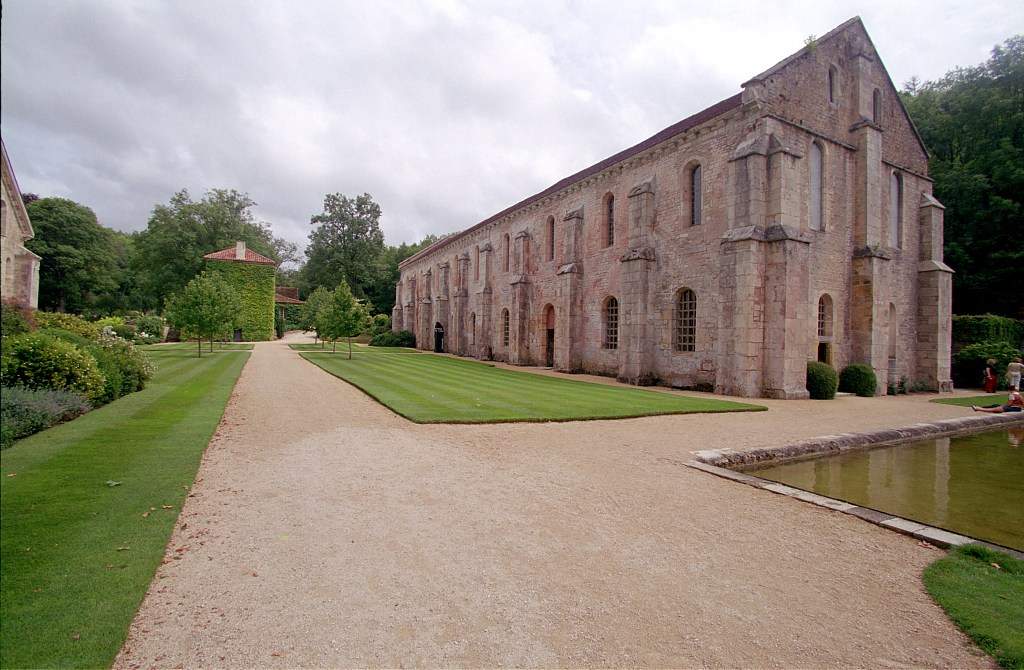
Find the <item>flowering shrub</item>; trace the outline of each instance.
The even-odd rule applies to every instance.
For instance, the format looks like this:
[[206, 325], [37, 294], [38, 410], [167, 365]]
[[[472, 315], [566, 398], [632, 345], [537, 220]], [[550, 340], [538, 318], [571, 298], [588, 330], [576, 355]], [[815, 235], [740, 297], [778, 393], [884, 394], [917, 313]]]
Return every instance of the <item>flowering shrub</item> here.
[[164, 321], [162, 317], [154, 315], [152, 316], [140, 316], [135, 319], [134, 324], [136, 328], [135, 341], [138, 344], [152, 344], [161, 342], [163, 337]]
[[49, 389], [73, 391], [93, 401], [104, 394], [104, 379], [93, 356], [72, 344], [43, 333], [28, 333], [4, 339], [0, 359], [0, 382], [4, 386], [23, 386], [30, 389]]
[[57, 328], [69, 331], [92, 340], [98, 339], [100, 327], [77, 316], [70, 314], [39, 311], [35, 313], [35, 320], [38, 328]]
[[33, 390], [20, 387], [5, 387], [0, 390], [0, 448], [7, 448], [16, 440], [38, 432], [55, 424], [75, 418], [90, 410], [90, 404], [81, 396], [73, 392], [49, 390]]
[[150, 359], [132, 343], [109, 332], [102, 332], [97, 344], [91, 351], [98, 361], [102, 357], [115, 364], [122, 377], [120, 392], [114, 397], [144, 389], [144, 383], [152, 376], [154, 369]]

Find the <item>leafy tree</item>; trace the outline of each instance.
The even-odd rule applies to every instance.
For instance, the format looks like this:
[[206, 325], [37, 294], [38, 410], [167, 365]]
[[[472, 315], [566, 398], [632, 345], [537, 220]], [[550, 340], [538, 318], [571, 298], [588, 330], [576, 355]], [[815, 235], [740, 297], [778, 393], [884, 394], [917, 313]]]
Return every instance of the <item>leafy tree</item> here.
[[197, 355], [201, 357], [202, 341], [205, 337], [211, 340], [211, 350], [213, 338], [222, 334], [233, 326], [234, 316], [240, 309], [240, 301], [236, 291], [217, 273], [204, 272], [193, 279], [179, 292], [167, 297], [166, 313], [167, 321], [180, 330], [183, 336], [194, 337], [197, 341]]
[[306, 331], [312, 330], [316, 332], [318, 340], [321, 335], [317, 329], [317, 317], [320, 310], [330, 298], [331, 292], [323, 287], [317, 287], [306, 299], [305, 303], [302, 306], [300, 326]]
[[193, 200], [186, 189], [176, 193], [168, 203], [155, 205], [145, 231], [139, 234], [135, 242], [135, 252], [132, 264], [142, 308], [159, 308], [166, 296], [179, 290], [203, 268], [203, 255], [227, 247], [240, 239], [257, 252], [279, 261], [281, 253], [295, 255], [294, 247], [289, 248], [290, 243], [274, 238], [268, 224], [256, 220], [251, 210], [257, 204], [246, 194], [234, 190], [214, 189], [207, 192], [199, 202]]
[[1024, 226], [1024, 36], [1017, 35], [994, 48], [988, 61], [978, 66], [954, 69], [937, 81], [922, 83], [914, 79], [905, 85], [902, 98], [931, 153], [929, 164], [936, 196], [945, 206], [945, 257], [954, 270], [954, 312], [961, 314], [993, 313], [1024, 318], [1024, 300], [1020, 299], [1017, 276], [1024, 265], [1024, 249], [1020, 232]]
[[306, 254], [307, 260], [303, 272], [305, 286], [310, 289], [322, 286], [332, 286], [341, 278], [350, 287], [355, 296], [365, 299], [371, 286], [380, 279], [381, 257], [384, 251], [384, 240], [379, 221], [381, 214], [381, 208], [368, 193], [352, 198], [339, 193], [327, 195], [324, 200], [323, 212], [312, 217], [310, 222], [316, 228], [310, 233]]
[[356, 299], [346, 282], [342, 282], [330, 295], [329, 298], [320, 309], [317, 316], [317, 329], [321, 337], [332, 341], [332, 349], [335, 353], [337, 339], [344, 338], [348, 339], [348, 359], [352, 356], [351, 338], [360, 334], [368, 328], [370, 320], [369, 312], [365, 304]]
[[121, 273], [118, 268], [116, 246], [112, 232], [99, 224], [92, 210], [74, 201], [62, 198], [41, 198], [30, 202], [26, 208], [33, 225], [36, 237], [27, 243], [27, 248], [41, 256], [39, 304], [42, 309], [79, 312], [95, 304], [99, 296], [116, 291]]

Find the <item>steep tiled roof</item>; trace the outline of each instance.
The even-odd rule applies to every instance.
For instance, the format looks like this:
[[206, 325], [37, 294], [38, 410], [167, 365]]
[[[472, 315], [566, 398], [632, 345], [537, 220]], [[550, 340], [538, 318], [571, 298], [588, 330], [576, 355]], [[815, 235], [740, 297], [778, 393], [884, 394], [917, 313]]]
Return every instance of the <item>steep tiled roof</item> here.
[[275, 296], [275, 303], [280, 304], [304, 304], [304, 301], [293, 297], [276, 293]]
[[568, 186], [600, 172], [613, 165], [629, 158], [740, 106], [742, 94], [738, 93], [709, 107], [666, 128], [636, 145], [632, 146], [557, 182], [548, 188], [505, 209], [477, 224], [461, 232], [444, 238], [402, 262], [401, 267], [501, 218], [514, 211], [531, 204]]
[[208, 253], [203, 256], [204, 259], [215, 260], [240, 262], [271, 265], [276, 265], [275, 261], [251, 250], [246, 248], [244, 260], [236, 258], [236, 247], [232, 246], [219, 251]]

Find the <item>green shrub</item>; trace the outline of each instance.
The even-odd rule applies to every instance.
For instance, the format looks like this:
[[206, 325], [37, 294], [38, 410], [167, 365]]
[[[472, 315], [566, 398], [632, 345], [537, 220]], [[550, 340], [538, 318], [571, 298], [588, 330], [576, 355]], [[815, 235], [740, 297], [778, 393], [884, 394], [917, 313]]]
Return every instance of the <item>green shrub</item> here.
[[410, 331], [389, 332], [391, 331], [374, 335], [369, 342], [369, 346], [394, 347], [415, 347], [416, 340], [414, 335]]
[[1021, 355], [1020, 350], [1004, 342], [992, 341], [968, 345], [956, 353], [953, 357], [953, 383], [961, 388], [976, 388], [982, 385], [982, 376], [985, 371], [985, 364], [990, 358], [995, 359], [996, 377], [999, 381], [999, 388], [1006, 388], [1006, 365], [1016, 357]]
[[94, 321], [95, 325], [102, 331], [106, 327], [116, 328], [116, 327], [125, 325], [125, 320], [119, 316], [107, 316]]
[[370, 335], [377, 335], [391, 331], [391, 318], [385, 314], [378, 314], [373, 316], [370, 331]]
[[989, 314], [982, 315], [960, 315], [952, 317], [952, 335], [953, 349], [957, 351], [965, 346], [987, 342], [1003, 342], [1015, 347], [1024, 347], [1024, 321], [1006, 317]]
[[285, 324], [279, 310], [275, 309], [274, 316], [274, 325], [276, 337], [279, 339], [283, 336], [285, 328]]
[[0, 333], [3, 337], [11, 336], [32, 331], [34, 328], [34, 324], [32, 310], [12, 300], [4, 300], [0, 309], [0, 321], [2, 321], [2, 329]]
[[152, 344], [161, 342], [163, 338], [164, 320], [161, 316], [154, 315], [148, 316], [140, 316], [134, 319], [134, 325], [136, 329], [135, 339], [136, 343], [143, 344]]
[[835, 395], [838, 384], [838, 377], [834, 369], [829, 364], [813, 361], [807, 362], [807, 380], [806, 385], [811, 399], [833, 399]]
[[33, 390], [20, 387], [3, 387], [0, 391], [0, 448], [7, 448], [16, 440], [38, 432], [55, 424], [75, 418], [91, 409], [90, 404], [81, 396], [73, 392], [49, 390]]
[[96, 340], [99, 336], [100, 328], [95, 324], [72, 314], [49, 312], [36, 312], [35, 321], [38, 328], [57, 328], [67, 330], [92, 340]]
[[104, 392], [104, 379], [93, 356], [70, 343], [42, 333], [28, 333], [9, 338], [4, 338], [2, 356], [0, 362], [0, 382], [4, 386], [20, 385], [30, 389], [48, 389], [73, 391], [92, 401], [102, 396]]
[[854, 393], [858, 396], [865, 397], [874, 396], [877, 385], [877, 378], [872, 368], [868, 365], [858, 363], [847, 366], [840, 372], [838, 390], [843, 392]]

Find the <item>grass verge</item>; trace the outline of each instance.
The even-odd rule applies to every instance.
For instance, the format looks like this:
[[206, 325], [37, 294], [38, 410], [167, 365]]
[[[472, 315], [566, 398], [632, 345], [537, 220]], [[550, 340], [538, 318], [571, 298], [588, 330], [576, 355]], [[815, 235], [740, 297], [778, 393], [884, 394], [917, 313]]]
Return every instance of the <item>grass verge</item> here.
[[669, 414], [757, 411], [767, 409], [762, 406], [574, 380], [505, 369], [469, 360], [428, 354], [398, 355], [403, 349], [360, 347], [350, 360], [341, 349], [336, 353], [300, 350], [303, 358], [355, 386], [402, 416], [419, 423], [480, 423], [609, 419]]
[[163, 556], [165, 546], [207, 444], [218, 423], [248, 354], [216, 354], [200, 358], [181, 350], [153, 347], [149, 353], [158, 369], [146, 388], [69, 422], [21, 440], [0, 455], [0, 513], [3, 517], [0, 538], [0, 597], [4, 606], [0, 629], [0, 663], [1, 667], [108, 667], [122, 644], [130, 623]]
[[995, 404], [1002, 404], [1006, 402], [1007, 397], [1007, 393], [997, 393], [966, 397], [944, 398], [933, 399], [929, 402], [940, 404], [968, 407], [974, 405], [983, 406]]
[[[167, 343], [151, 345], [143, 345], [140, 348], [148, 352], [161, 351], [191, 351], [194, 355], [198, 348], [196, 344], [193, 340], [192, 342], [183, 342]], [[235, 342], [227, 343], [215, 343], [213, 349], [213, 353], [220, 351], [249, 351], [253, 349], [255, 343]], [[204, 342], [202, 351], [204, 355], [210, 352], [210, 346], [208, 342]]]
[[923, 579], [926, 590], [960, 628], [1001, 665], [1006, 668], [1024, 669], [1024, 566], [1024, 562], [1001, 552], [994, 551], [979, 545], [967, 545], [954, 550], [925, 569]]

